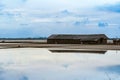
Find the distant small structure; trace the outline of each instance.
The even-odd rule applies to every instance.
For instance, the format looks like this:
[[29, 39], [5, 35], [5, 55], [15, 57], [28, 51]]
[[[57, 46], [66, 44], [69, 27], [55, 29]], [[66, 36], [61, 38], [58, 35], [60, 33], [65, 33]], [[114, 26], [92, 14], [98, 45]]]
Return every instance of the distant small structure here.
[[112, 38], [113, 42], [113, 44], [118, 45], [120, 45], [120, 38]]
[[107, 44], [114, 44], [114, 43], [113, 39], [108, 39], [107, 42]]
[[77, 35], [71, 34], [54, 34], [50, 36], [49, 36], [47, 40], [47, 43], [50, 44], [107, 44], [107, 41], [108, 37], [104, 34], [86, 34], [84, 35], [80, 34], [82, 35], [78, 34]]

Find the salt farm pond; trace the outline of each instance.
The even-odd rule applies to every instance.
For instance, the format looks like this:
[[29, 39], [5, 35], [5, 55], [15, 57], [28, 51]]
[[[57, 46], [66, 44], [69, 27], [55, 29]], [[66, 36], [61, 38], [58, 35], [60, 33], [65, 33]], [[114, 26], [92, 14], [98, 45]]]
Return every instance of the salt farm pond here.
[[0, 80], [120, 80], [120, 51], [116, 51], [108, 50], [105, 54], [101, 54], [83, 53], [74, 53], [76, 52], [70, 53], [59, 53], [55, 52], [53, 53], [48, 50], [49, 49], [43, 48], [14, 48], [12, 49], [0, 49]]

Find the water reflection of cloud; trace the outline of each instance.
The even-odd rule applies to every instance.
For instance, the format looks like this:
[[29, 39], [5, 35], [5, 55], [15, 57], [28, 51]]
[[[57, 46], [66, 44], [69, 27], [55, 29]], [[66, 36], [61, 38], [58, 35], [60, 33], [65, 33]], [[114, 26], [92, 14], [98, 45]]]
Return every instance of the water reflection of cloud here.
[[8, 70], [1, 67], [0, 68], [0, 80], [29, 80], [28, 76], [27, 76], [24, 74], [15, 70]]
[[115, 65], [111, 66], [99, 67], [98, 70], [110, 73], [119, 74], [120, 74], [120, 65]]
[[[103, 55], [95, 54], [91, 54], [73, 53], [62, 53], [60, 54], [56, 53], [52, 53], [47, 50], [49, 49], [39, 48], [19, 48], [21, 49], [15, 48], [17, 49], [6, 49], [8, 50], [1, 49], [0, 52], [1, 53], [0, 56], [0, 80], [110, 80], [105, 76], [107, 75], [113, 78], [111, 80], [119, 80], [115, 77], [119, 77], [120, 73], [120, 65], [114, 65], [115, 64], [119, 64], [120, 56], [120, 54], [115, 54], [115, 51], [108, 51], [107, 54]], [[113, 66], [109, 66], [109, 65], [113, 65]], [[97, 71], [96, 69], [97, 66]]]
[[29, 80], [27, 76], [23, 76], [18, 80]]
[[70, 65], [68, 64], [64, 64], [62, 65], [65, 69], [69, 68]]

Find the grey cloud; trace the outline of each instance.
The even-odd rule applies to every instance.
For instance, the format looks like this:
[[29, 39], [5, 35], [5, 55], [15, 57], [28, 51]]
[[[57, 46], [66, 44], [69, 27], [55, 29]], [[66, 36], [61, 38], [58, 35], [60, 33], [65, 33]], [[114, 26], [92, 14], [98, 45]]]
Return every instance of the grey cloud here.
[[0, 11], [4, 9], [5, 8], [5, 4], [4, 6], [1, 2], [0, 5]]
[[111, 12], [120, 13], [120, 2], [115, 4], [110, 5], [106, 5], [99, 7], [98, 6], [98, 10], [102, 11], [106, 11]]
[[75, 26], [84, 25], [89, 23], [89, 19], [87, 18], [83, 18], [82, 20], [74, 22], [74, 24]]
[[61, 14], [68, 15], [72, 13], [67, 10], [64, 10], [60, 12], [63, 13]]
[[71, 14], [68, 10], [64, 10], [62, 11], [57, 14], [56, 13], [56, 17], [63, 17], [71, 15]]
[[73, 24], [76, 26], [82, 25], [81, 24], [81, 22], [77, 21]]
[[100, 27], [107, 27], [108, 25], [108, 23], [106, 22], [99, 22], [98, 25]]
[[27, 2], [27, 0], [22, 0], [23, 2]]
[[66, 9], [64, 10], [63, 10], [53, 14], [54, 16], [58, 18], [71, 16], [75, 17], [79, 17], [80, 16], [75, 13], [73, 13], [73, 12]]

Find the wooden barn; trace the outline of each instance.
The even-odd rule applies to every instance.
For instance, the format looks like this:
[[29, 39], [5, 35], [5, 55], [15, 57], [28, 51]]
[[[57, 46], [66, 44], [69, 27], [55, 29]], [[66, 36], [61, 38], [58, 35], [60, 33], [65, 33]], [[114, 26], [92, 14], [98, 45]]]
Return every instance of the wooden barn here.
[[90, 34], [80, 35], [76, 34], [78, 35], [68, 34], [54, 34], [50, 36], [49, 36], [47, 40], [47, 43], [50, 44], [107, 44], [107, 41], [108, 37], [104, 34]]
[[119, 45], [120, 45], [120, 38], [114, 38], [113, 41], [114, 44]]

